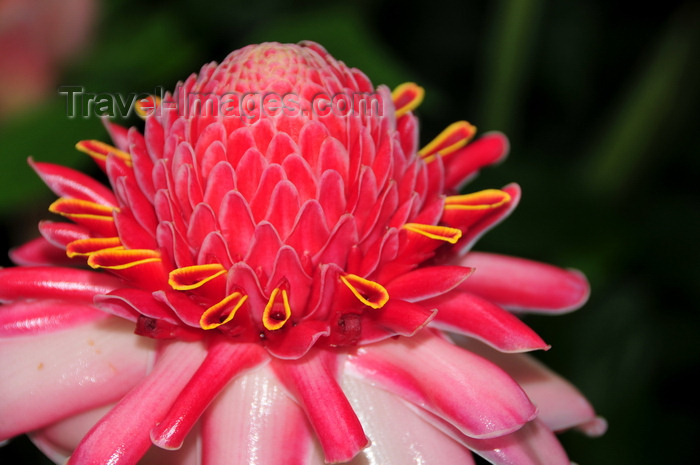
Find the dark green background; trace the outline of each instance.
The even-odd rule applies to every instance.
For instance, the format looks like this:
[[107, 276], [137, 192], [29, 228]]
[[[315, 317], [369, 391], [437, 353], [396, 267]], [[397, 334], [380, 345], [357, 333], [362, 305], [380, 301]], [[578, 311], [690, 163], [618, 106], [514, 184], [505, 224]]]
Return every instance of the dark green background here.
[[[297, 2], [296, 7], [281, 1], [226, 2], [121, 0], [102, 3], [97, 35], [88, 52], [64, 71], [59, 84], [82, 85], [92, 92], [150, 92], [160, 84], [169, 89], [207, 61], [223, 59], [228, 52], [252, 42], [317, 40], [338, 58], [365, 71], [375, 84], [415, 81], [426, 87], [426, 98], [420, 110], [423, 144], [454, 120], [467, 119], [482, 130], [501, 129], [511, 137], [512, 153], [503, 165], [485, 170], [469, 190], [501, 186], [515, 180], [523, 186], [523, 201], [513, 216], [482, 240], [476, 248], [523, 256], [583, 270], [592, 282], [592, 300], [580, 311], [560, 317], [531, 316], [526, 319], [554, 348], [539, 357], [574, 382], [610, 422], [608, 434], [594, 441], [572, 431], [561, 436], [573, 460], [583, 465], [690, 464], [698, 459], [698, 396], [694, 376], [698, 370], [698, 313], [700, 206], [698, 195], [698, 106], [700, 11], [691, 1], [657, 2], [651, 10], [637, 2], [516, 0], [512, 1], [423, 1]], [[5, 245], [17, 245], [34, 233], [36, 219], [46, 216], [52, 197], [25, 164], [27, 156], [89, 169], [91, 162], [72, 148], [77, 139], [107, 137], [98, 120], [67, 120], [62, 98], [57, 93], [45, 105], [0, 124], [0, 211]], [[0, 463], [43, 464], [22, 438], [0, 450]]]

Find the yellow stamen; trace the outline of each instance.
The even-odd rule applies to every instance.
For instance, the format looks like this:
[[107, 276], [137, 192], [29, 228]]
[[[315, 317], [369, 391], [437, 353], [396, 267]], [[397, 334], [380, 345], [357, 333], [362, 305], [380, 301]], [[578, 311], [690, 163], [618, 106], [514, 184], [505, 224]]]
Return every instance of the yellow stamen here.
[[341, 280], [360, 301], [365, 305], [375, 309], [383, 307], [389, 301], [389, 295], [387, 290], [380, 284], [353, 274], [340, 275]]
[[190, 290], [195, 289], [201, 286], [217, 277], [228, 272], [220, 263], [211, 264], [197, 265], [184, 267], [173, 270], [169, 273], [169, 278], [168, 282], [171, 287], [176, 290]]
[[406, 113], [415, 109], [422, 103], [424, 96], [424, 89], [416, 84], [411, 82], [407, 82], [400, 85], [392, 91], [392, 99], [396, 109], [395, 112], [395, 117], [398, 118], [402, 116]]
[[116, 248], [106, 249], [91, 254], [88, 260], [88, 265], [95, 269], [102, 268], [116, 270], [121, 270], [148, 263], [161, 261], [159, 252], [149, 249], [126, 249], [122, 247], [114, 247]]
[[428, 163], [433, 160], [435, 156], [446, 156], [463, 147], [469, 142], [476, 132], [476, 127], [465, 121], [459, 121], [450, 125], [417, 153]]
[[77, 218], [81, 218], [113, 221], [113, 212], [119, 210], [111, 206], [104, 205], [89, 201], [80, 199], [60, 197], [49, 206], [49, 211], [72, 219]]
[[75, 145], [76, 149], [87, 154], [95, 160], [104, 162], [109, 154], [112, 153], [125, 162], [128, 167], [132, 166], [132, 163], [130, 154], [103, 142], [96, 140], [82, 140]]
[[160, 105], [161, 101], [160, 97], [156, 96], [149, 96], [134, 103], [134, 108], [137, 114], [140, 118], [145, 119], [149, 116], [153, 114], [158, 106]]
[[461, 238], [462, 234], [461, 230], [454, 228], [444, 226], [415, 223], [407, 223], [402, 227], [405, 229], [425, 236], [429, 238], [448, 242], [454, 244]]
[[277, 296], [280, 292], [280, 288], [275, 288], [272, 292], [263, 313], [262, 320], [264, 327], [271, 331], [281, 329], [291, 316], [291, 310], [288, 299], [287, 293], [285, 289], [281, 289], [283, 312], [278, 311], [273, 311], [273, 307], [280, 305], [276, 305]]
[[470, 210], [491, 209], [499, 207], [510, 201], [512, 197], [507, 192], [496, 189], [488, 189], [464, 195], [447, 196], [445, 200], [445, 210]]
[[123, 247], [119, 237], [108, 237], [106, 238], [93, 238], [81, 239], [70, 242], [66, 247], [66, 253], [69, 258], [72, 258], [78, 256], [89, 256], [100, 251]]
[[[219, 302], [205, 310], [200, 319], [200, 327], [205, 330], [215, 329], [216, 328], [231, 321], [234, 317], [237, 311], [243, 304], [247, 300], [248, 296], [239, 292], [235, 292], [227, 296]], [[232, 306], [228, 304], [235, 302]]]

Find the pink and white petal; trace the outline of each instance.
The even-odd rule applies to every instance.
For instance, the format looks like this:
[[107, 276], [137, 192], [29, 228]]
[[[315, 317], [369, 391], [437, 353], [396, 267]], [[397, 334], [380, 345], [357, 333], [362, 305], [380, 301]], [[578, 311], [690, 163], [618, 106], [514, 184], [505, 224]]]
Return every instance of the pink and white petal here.
[[509, 149], [509, 143], [507, 137], [501, 133], [497, 132], [487, 132], [476, 140], [468, 144], [463, 148], [447, 157], [446, 162], [446, 186], [457, 191], [474, 176], [476, 175], [479, 169], [485, 166], [502, 161], [508, 153]]
[[536, 416], [535, 408], [515, 381], [497, 366], [483, 358], [473, 354], [433, 334], [427, 329], [410, 338], [400, 338], [359, 348], [357, 353], [349, 358], [349, 366], [384, 389], [395, 393], [408, 401], [437, 415], [454, 425], [467, 436], [482, 438], [499, 436], [516, 430]]
[[0, 306], [0, 338], [34, 335], [53, 332], [78, 326], [90, 322], [101, 320], [107, 318], [108, 314], [99, 310], [90, 304], [79, 302], [69, 302], [61, 300], [43, 299], [39, 300], [21, 300]]
[[[455, 246], [453, 250], [457, 251], [457, 255], [462, 256], [468, 253], [477, 241], [485, 234], [508, 217], [516, 209], [521, 197], [521, 188], [517, 183], [512, 183], [503, 187], [501, 190], [510, 196], [510, 200], [502, 205], [491, 210], [488, 214], [472, 225], [464, 233]], [[459, 264], [464, 265], [464, 263]]]
[[55, 222], [47, 220], [39, 221], [38, 228], [39, 232], [45, 239], [56, 247], [65, 251], [68, 244], [74, 241], [88, 239], [91, 237], [88, 229], [75, 223], [59, 222]]
[[506, 435], [485, 439], [476, 439], [463, 434], [451, 424], [429, 412], [416, 408], [416, 413], [445, 434], [495, 465], [571, 465], [564, 450], [553, 433], [538, 419], [529, 422], [519, 429]]
[[62, 464], [66, 461], [88, 431], [112, 408], [114, 404], [110, 404], [83, 412], [52, 424], [45, 428], [36, 431], [30, 434], [30, 438], [35, 445], [48, 457], [57, 464]]
[[[435, 308], [394, 299], [390, 299], [381, 309], [374, 309], [364, 315], [361, 324], [360, 339], [366, 344], [383, 340], [397, 335], [412, 336], [430, 323], [437, 313]], [[342, 317], [347, 321], [353, 314]]]
[[562, 269], [551, 265], [520, 258], [481, 252], [471, 252], [460, 261], [460, 265], [472, 267], [476, 269], [470, 278], [460, 285], [460, 289], [480, 296], [495, 303], [514, 310], [539, 311], [549, 313], [561, 313], [577, 309], [585, 303], [589, 295], [589, 284], [584, 275], [578, 271]]
[[297, 360], [272, 361], [271, 366], [275, 374], [291, 395], [301, 406], [306, 414], [321, 444], [327, 463], [338, 463], [350, 460], [361, 450], [368, 445], [368, 440], [356, 415], [337, 381], [339, 356], [334, 352], [318, 350], [308, 353], [304, 358]]
[[[31, 434], [30, 439], [48, 458], [57, 464], [64, 464], [83, 437], [93, 425], [97, 423], [114, 405], [110, 405], [89, 411], [55, 424], [50, 427]], [[168, 451], [152, 446], [140, 461], [138, 465], [199, 465], [199, 435], [194, 433], [189, 435], [182, 447], [176, 451]]]
[[[30, 439], [46, 456], [57, 464], [64, 464], [85, 435], [115, 405], [111, 404], [74, 416], [31, 434]], [[140, 461], [138, 465], [195, 465], [199, 463], [199, 452], [198, 448], [199, 434], [194, 433], [189, 435], [180, 449], [176, 451], [168, 451], [152, 446]]]
[[146, 374], [151, 349], [149, 342], [133, 337], [133, 325], [116, 318], [109, 318], [62, 331], [36, 336], [19, 337], [0, 340], [0, 357], [3, 361], [4, 382], [0, 384], [0, 438], [5, 438], [40, 428], [69, 416], [119, 399]]
[[201, 441], [198, 427], [195, 427], [187, 437], [181, 447], [176, 450], [168, 450], [162, 449], [153, 445], [138, 463], [138, 465], [200, 465], [201, 461]]
[[117, 465], [136, 465], [151, 446], [150, 431], [166, 413], [203, 360], [206, 352], [201, 344], [189, 342], [170, 342], [163, 345], [151, 373], [118, 402], [116, 406], [91, 429], [81, 442], [69, 460], [68, 465], [104, 464]]
[[258, 343], [232, 343], [230, 339], [223, 337], [219, 337], [207, 348], [207, 356], [192, 378], [182, 390], [173, 406], [158, 424], [150, 431], [151, 439], [154, 444], [165, 449], [179, 449], [192, 428], [209, 404], [226, 385], [235, 377], [268, 361], [269, 357], [264, 349]]
[[128, 135], [129, 130], [125, 127], [117, 124], [110, 121], [108, 117], [102, 117], [101, 120], [110, 137], [115, 144], [117, 148], [123, 151], [128, 151], [129, 146]]
[[106, 294], [113, 290], [122, 286], [121, 280], [106, 274], [85, 270], [70, 268], [37, 266], [39, 267], [19, 267], [0, 269], [0, 281], [3, 285], [0, 289], [0, 301], [10, 301], [27, 298], [52, 298], [73, 299], [91, 302], [95, 294]]
[[470, 451], [421, 418], [398, 397], [384, 390], [374, 387], [351, 376], [345, 376], [342, 383], [343, 389], [355, 410], [372, 444], [352, 460], [348, 465], [424, 464], [452, 464], [469, 465], [474, 464]]
[[270, 331], [266, 337], [264, 344], [265, 347], [273, 357], [285, 360], [289, 359], [294, 360], [301, 358], [310, 350], [318, 339], [329, 334], [329, 323], [326, 321], [319, 321], [309, 320], [297, 325], [287, 325], [281, 331]]
[[35, 162], [31, 158], [27, 161], [48, 187], [58, 196], [90, 201], [102, 205], [113, 206], [117, 206], [117, 200], [114, 194], [109, 188], [83, 173], [67, 167], [43, 162]]
[[477, 454], [483, 457], [495, 465], [570, 465], [571, 463], [566, 453], [556, 437], [540, 420], [534, 420], [515, 432], [505, 436], [484, 440], [478, 440], [471, 438], [465, 438], [465, 443]]
[[410, 272], [401, 274], [386, 285], [386, 288], [392, 298], [413, 302], [420, 301], [441, 295], [453, 289], [466, 280], [473, 271], [472, 269], [460, 266], [429, 266], [427, 267], [422, 267]]
[[605, 420], [599, 418], [586, 398], [569, 382], [555, 373], [533, 357], [523, 354], [503, 354], [472, 340], [459, 341], [467, 349], [492, 361], [502, 368], [509, 374], [521, 385], [532, 401], [538, 408], [538, 418], [549, 428], [555, 431], [565, 430], [574, 427], [581, 427], [587, 434], [595, 436], [603, 434], [606, 428]]
[[64, 265], [69, 265], [74, 261], [66, 255], [65, 249], [59, 248], [44, 238], [42, 237], [30, 241], [9, 251], [9, 255], [12, 262], [18, 265], [23, 266]]
[[285, 390], [269, 368], [262, 367], [244, 375], [226, 387], [206, 411], [202, 418], [202, 465], [243, 464], [268, 465], [308, 465], [313, 452], [314, 444], [312, 430], [301, 408], [286, 394]]
[[577, 425], [576, 429], [591, 437], [597, 437], [601, 436], [606, 433], [608, 426], [606, 419], [602, 417], [597, 417], [587, 422]]
[[464, 292], [456, 291], [449, 294], [425, 301], [423, 305], [439, 309], [431, 325], [442, 330], [450, 331], [476, 338], [503, 352], [522, 352], [540, 349], [548, 350], [549, 346], [529, 327], [514, 315], [494, 304], [477, 296]]

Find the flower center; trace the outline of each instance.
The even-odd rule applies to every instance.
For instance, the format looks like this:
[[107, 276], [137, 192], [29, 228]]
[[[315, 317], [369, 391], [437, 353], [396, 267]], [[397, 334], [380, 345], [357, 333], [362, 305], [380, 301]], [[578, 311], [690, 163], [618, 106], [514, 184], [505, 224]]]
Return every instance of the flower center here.
[[[236, 51], [219, 65], [208, 65], [162, 98], [149, 100], [152, 112], [144, 112], [145, 134], [108, 125], [119, 148], [95, 141], [82, 141], [76, 147], [90, 155], [106, 172], [114, 192], [92, 183], [82, 193], [65, 188], [49, 210], [71, 219], [78, 226], [63, 239], [69, 258], [87, 257], [87, 265], [121, 276], [125, 286], [95, 300], [99, 306], [136, 320], [138, 333], [152, 337], [200, 338], [214, 331], [240, 341], [262, 340], [273, 354], [288, 358], [300, 357], [315, 343], [337, 346], [370, 342], [398, 334], [410, 334], [433, 316], [393, 295], [392, 284], [403, 275], [440, 258], [439, 247], [461, 246], [470, 227], [510, 202], [508, 192], [491, 190], [465, 196], [445, 196], [462, 178], [445, 176], [446, 168], [474, 134], [474, 127], [465, 122], [455, 123], [422, 149], [417, 151], [417, 122], [411, 111], [422, 100], [422, 89], [412, 83], [399, 86], [392, 94], [383, 85], [375, 89], [363, 74], [336, 61], [316, 44], [292, 45], [265, 44]], [[269, 113], [260, 99], [256, 114], [244, 115], [237, 96], [277, 95], [281, 102], [297, 102], [297, 106]], [[371, 95], [377, 106], [345, 107], [342, 112], [332, 106], [336, 96]], [[238, 114], [202, 104], [202, 99], [219, 103], [233, 98]], [[325, 98], [328, 112], [318, 113], [318, 96]]]

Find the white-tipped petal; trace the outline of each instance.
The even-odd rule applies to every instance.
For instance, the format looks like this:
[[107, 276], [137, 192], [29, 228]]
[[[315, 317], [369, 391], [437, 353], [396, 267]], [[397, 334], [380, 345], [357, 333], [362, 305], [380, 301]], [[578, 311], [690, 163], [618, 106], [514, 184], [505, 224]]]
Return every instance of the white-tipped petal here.
[[343, 378], [343, 388], [358, 416], [371, 442], [370, 446], [362, 451], [350, 464], [354, 465], [421, 464], [450, 464], [469, 465], [474, 463], [470, 451], [418, 416], [398, 397], [388, 392], [372, 386], [349, 375]]
[[[202, 465], [243, 464], [270, 465], [307, 465], [313, 452], [313, 442], [311, 429], [301, 409], [286, 393], [280, 383], [267, 367], [262, 367], [246, 374], [237, 379], [223, 390], [202, 416]], [[318, 460], [312, 463], [322, 463]]]
[[0, 438], [6, 438], [40, 428], [77, 413], [118, 400], [147, 373], [151, 341], [134, 337], [132, 324], [116, 318], [109, 318], [62, 331], [34, 336], [18, 337], [0, 340], [0, 358], [3, 362], [3, 381], [0, 385]]

